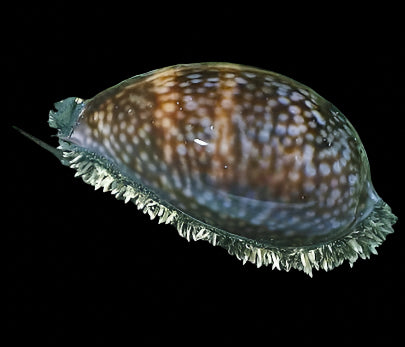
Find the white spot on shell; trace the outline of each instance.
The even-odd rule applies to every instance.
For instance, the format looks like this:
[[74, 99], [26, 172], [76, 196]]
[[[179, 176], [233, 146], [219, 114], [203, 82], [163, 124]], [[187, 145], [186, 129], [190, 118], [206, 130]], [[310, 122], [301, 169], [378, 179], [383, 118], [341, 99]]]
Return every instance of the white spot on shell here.
[[167, 102], [161, 105], [162, 109], [166, 112], [173, 112], [175, 111], [177, 107], [175, 103], [171, 102]]
[[281, 122], [287, 121], [289, 117], [288, 116], [287, 114], [283, 113], [279, 114], [278, 117], [279, 121], [283, 121]]
[[288, 109], [290, 113], [295, 115], [300, 113], [301, 111], [300, 107], [294, 105], [290, 105], [288, 108]]
[[295, 182], [296, 181], [298, 181], [300, 177], [299, 173], [296, 171], [290, 171], [288, 175], [289, 179]]
[[303, 155], [303, 159], [308, 162], [310, 162], [312, 160], [314, 151], [314, 147], [310, 145], [305, 145], [304, 148]]
[[333, 172], [336, 174], [340, 174], [341, 172], [341, 167], [339, 161], [335, 161], [333, 164]]
[[126, 153], [122, 153], [122, 157], [123, 161], [127, 164], [129, 164], [131, 160], [130, 159], [129, 155]]
[[181, 83], [180, 82], [179, 87], [184, 88], [189, 86], [190, 85], [190, 81], [186, 81]]
[[321, 174], [321, 175], [326, 176], [330, 174], [330, 166], [326, 163], [321, 163], [319, 166], [319, 170]]
[[306, 133], [305, 136], [306, 140], [310, 141], [310, 142], [314, 140], [314, 138], [313, 134], [309, 133]]
[[142, 161], [147, 162], [149, 158], [147, 153], [144, 151], [143, 151], [139, 153], [139, 156]]
[[322, 115], [321, 115], [319, 111], [315, 110], [312, 110], [312, 114], [318, 123], [318, 124], [323, 125], [327, 124], [326, 123], [325, 120]]
[[127, 128], [127, 132], [130, 134], [133, 134], [135, 130], [135, 128], [133, 124], [129, 124]]
[[223, 99], [221, 102], [221, 106], [226, 109], [229, 108], [231, 108], [233, 103], [232, 104], [232, 100], [228, 99]]
[[304, 96], [301, 94], [295, 91], [291, 93], [290, 98], [293, 101], [299, 101], [304, 99]]
[[357, 175], [353, 174], [351, 174], [348, 176], [348, 180], [350, 185], [354, 185], [357, 181]]
[[276, 134], [280, 135], [284, 135], [286, 132], [286, 127], [284, 125], [278, 124], [277, 125], [275, 129], [276, 133]]
[[126, 152], [129, 154], [133, 154], [134, 150], [134, 147], [130, 144], [126, 144], [125, 147]]
[[187, 153], [187, 149], [185, 145], [183, 144], [179, 144], [176, 149], [178, 154], [183, 156]]
[[297, 136], [300, 132], [300, 128], [295, 125], [289, 125], [288, 128], [288, 135], [293, 136]]
[[195, 74], [191, 74], [187, 76], [189, 79], [196, 79], [202, 77], [202, 75], [198, 73], [193, 73]]
[[268, 131], [264, 129], [263, 129], [259, 132], [258, 137], [258, 139], [260, 143], [267, 143], [269, 140], [270, 136]]
[[192, 111], [196, 109], [197, 109], [198, 105], [197, 102], [196, 102], [192, 100], [189, 101], [188, 100], [184, 106], [187, 110]]
[[154, 88], [155, 93], [160, 94], [165, 94], [169, 92], [170, 88], [166, 86], [158, 86]]
[[299, 115], [295, 115], [294, 118], [294, 120], [296, 124], [300, 124], [304, 123], [304, 119], [303, 117]]
[[305, 167], [304, 171], [307, 177], [312, 177], [316, 175], [316, 169], [312, 163], [313, 162], [309, 162]]
[[252, 72], [245, 72], [244, 75], [248, 78], [255, 78], [256, 76], [256, 74]]
[[238, 84], [246, 84], [248, 83], [244, 78], [240, 77], [236, 77], [235, 80]]
[[310, 181], [306, 181], [303, 186], [305, 191], [306, 192], [308, 193], [312, 192], [315, 188], [315, 187], [314, 183]]
[[283, 96], [282, 96], [278, 98], [278, 102], [284, 105], [286, 105], [290, 104], [290, 100], [287, 98]]
[[341, 195], [341, 193], [339, 189], [333, 189], [331, 193], [331, 197], [335, 200], [339, 198]]
[[263, 111], [263, 106], [258, 104], [255, 104], [253, 108], [255, 112], [260, 113]]
[[342, 153], [344, 158], [344, 159], [349, 160], [350, 160], [350, 150], [349, 148], [345, 148]]
[[276, 107], [278, 104], [277, 100], [273, 99], [271, 99], [268, 101], [268, 105], [271, 107]]

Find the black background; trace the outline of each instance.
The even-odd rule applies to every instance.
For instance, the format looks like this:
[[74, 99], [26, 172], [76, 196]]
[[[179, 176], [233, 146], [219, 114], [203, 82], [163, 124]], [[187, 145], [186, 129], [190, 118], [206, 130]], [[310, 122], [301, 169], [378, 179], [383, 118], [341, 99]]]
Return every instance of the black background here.
[[[6, 78], [4, 98], [2, 163], [5, 214], [2, 229], [6, 232], [6, 277], [9, 332], [15, 342], [26, 340], [59, 345], [65, 342], [87, 342], [95, 345], [124, 339], [133, 344], [184, 342], [190, 345], [198, 343], [290, 343], [377, 342], [387, 344], [400, 337], [404, 307], [403, 232], [401, 214], [403, 207], [403, 119], [405, 115], [404, 62], [404, 27], [398, 17], [402, 10], [384, 5], [357, 9], [327, 2], [317, 7], [287, 5], [285, 9], [272, 3], [232, 3], [187, 2], [162, 6], [158, 3], [123, 5], [119, 2], [85, 7], [83, 3], [60, 2], [43, 6], [19, 4], [3, 13], [11, 19], [3, 28], [3, 74]], [[59, 164], [55, 158], [14, 131], [10, 125], [16, 125], [54, 145], [53, 131], [47, 126], [48, 112], [54, 102], [73, 95], [86, 99], [130, 76], [173, 64], [203, 61], [227, 61], [255, 66], [287, 75], [311, 87], [333, 103], [348, 117], [358, 131], [368, 153], [373, 181], [377, 191], [400, 218], [395, 231], [368, 261], [358, 260], [352, 269], [347, 263], [330, 272], [315, 272], [312, 279], [298, 271], [283, 272], [241, 263], [222, 249], [203, 242], [187, 242], [170, 226], [159, 226], [130, 205], [92, 188], [73, 176], [73, 171]]]

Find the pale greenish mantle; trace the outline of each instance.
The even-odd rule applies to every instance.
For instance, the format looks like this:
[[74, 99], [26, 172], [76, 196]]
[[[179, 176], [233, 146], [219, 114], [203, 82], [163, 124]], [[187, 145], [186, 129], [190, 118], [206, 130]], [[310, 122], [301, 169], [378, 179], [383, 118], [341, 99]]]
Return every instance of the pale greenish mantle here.
[[97, 189], [102, 188], [105, 193], [109, 191], [118, 199], [125, 200], [126, 203], [132, 201], [135, 205], [152, 219], [158, 218], [158, 223], [173, 224], [177, 229], [179, 234], [189, 240], [205, 240], [214, 245], [219, 245], [245, 263], [249, 261], [259, 267], [263, 265], [270, 266], [275, 269], [288, 271], [292, 268], [301, 270], [312, 277], [312, 269], [330, 270], [340, 265], [347, 259], [351, 267], [359, 257], [363, 259], [369, 258], [371, 254], [377, 254], [376, 247], [382, 244], [388, 234], [393, 233], [392, 224], [396, 222], [397, 216], [393, 215], [390, 208], [384, 201], [380, 200], [376, 203], [374, 210], [351, 233], [340, 239], [309, 247], [287, 247], [283, 248], [258, 245], [255, 241], [230, 234], [196, 220], [161, 200], [154, 194], [141, 185], [131, 182], [112, 167], [107, 165], [103, 160], [90, 153], [77, 151], [71, 148], [68, 143], [61, 141], [61, 146], [57, 148], [63, 152], [64, 162], [69, 166], [77, 171], [75, 176], [81, 176], [84, 181]]

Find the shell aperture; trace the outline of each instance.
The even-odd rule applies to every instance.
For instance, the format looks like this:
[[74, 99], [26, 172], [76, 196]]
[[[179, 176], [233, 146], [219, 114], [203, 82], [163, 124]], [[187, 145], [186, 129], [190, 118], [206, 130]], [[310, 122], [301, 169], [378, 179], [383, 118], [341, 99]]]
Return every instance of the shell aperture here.
[[286, 270], [296, 268], [312, 275], [312, 268], [330, 270], [347, 259], [351, 265], [358, 257], [367, 258], [392, 230], [396, 218], [375, 191], [371, 182], [368, 160], [358, 134], [344, 115], [334, 106], [311, 89], [285, 76], [256, 68], [227, 63], [202, 63], [172, 66], [133, 77], [86, 100], [71, 97], [54, 105], [58, 111], [50, 111], [50, 126], [57, 128], [64, 164], [74, 168], [86, 183], [113, 193], [118, 198], [133, 202], [152, 218], [175, 225], [181, 235], [189, 239], [202, 239], [221, 246], [242, 260]]

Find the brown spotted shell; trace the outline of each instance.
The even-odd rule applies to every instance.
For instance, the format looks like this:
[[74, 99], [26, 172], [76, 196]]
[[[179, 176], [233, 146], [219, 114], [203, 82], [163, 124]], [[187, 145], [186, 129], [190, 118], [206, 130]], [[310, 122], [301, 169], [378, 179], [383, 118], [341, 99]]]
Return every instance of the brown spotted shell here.
[[305, 86], [278, 74], [232, 64], [196, 64], [177, 66], [156, 71], [130, 79], [100, 94], [88, 101], [69, 140], [74, 143], [107, 158], [132, 178], [148, 187], [164, 200], [190, 216], [231, 233], [265, 242], [290, 244], [290, 238], [306, 244], [316, 240], [334, 237], [360, 219], [375, 201], [375, 194], [369, 179], [369, 168], [365, 152], [356, 132], [348, 121], [333, 105]]
[[[359, 256], [368, 256], [391, 229], [394, 217], [385, 203], [378, 197], [371, 183], [368, 160], [361, 142], [354, 128], [338, 109], [311, 89], [285, 76], [256, 68], [226, 63], [201, 63], [168, 67], [131, 78], [85, 101], [72, 98], [56, 104], [57, 112], [51, 112], [50, 125], [57, 128], [66, 164], [76, 169], [86, 182], [101, 187], [134, 202], [151, 216], [176, 224], [181, 235], [220, 244], [245, 261], [271, 263], [280, 268], [298, 267], [309, 273], [312, 266], [328, 269], [340, 264], [345, 258], [352, 262]], [[361, 243], [355, 236], [361, 234]]]

